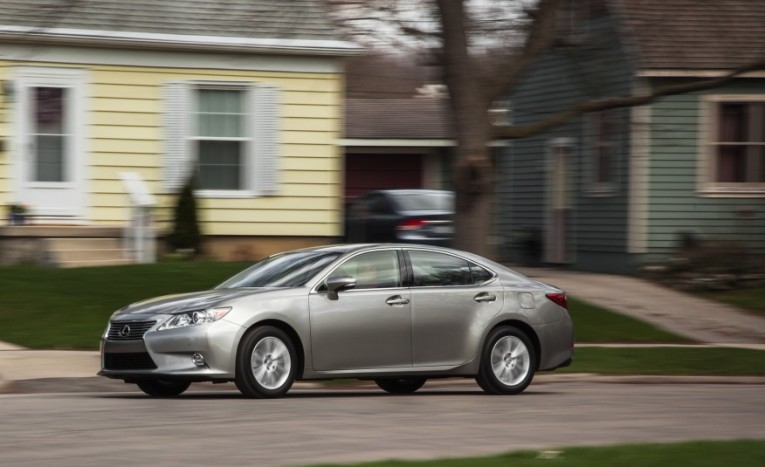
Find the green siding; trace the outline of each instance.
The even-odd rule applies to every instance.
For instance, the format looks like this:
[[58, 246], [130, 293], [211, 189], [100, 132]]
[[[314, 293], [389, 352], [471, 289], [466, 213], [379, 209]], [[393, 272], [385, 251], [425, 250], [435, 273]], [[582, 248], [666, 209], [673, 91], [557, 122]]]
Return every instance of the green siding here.
[[648, 252], [652, 258], [667, 257], [677, 249], [680, 233], [692, 233], [703, 239], [729, 241], [765, 251], [765, 198], [746, 197], [726, 198], [713, 198], [700, 195], [698, 182], [699, 158], [704, 156], [703, 148], [699, 147], [701, 132], [707, 130], [700, 127], [701, 104], [703, 95], [736, 94], [765, 94], [765, 80], [743, 80], [727, 87], [699, 93], [667, 97], [655, 103], [652, 107], [650, 175], [649, 189]]

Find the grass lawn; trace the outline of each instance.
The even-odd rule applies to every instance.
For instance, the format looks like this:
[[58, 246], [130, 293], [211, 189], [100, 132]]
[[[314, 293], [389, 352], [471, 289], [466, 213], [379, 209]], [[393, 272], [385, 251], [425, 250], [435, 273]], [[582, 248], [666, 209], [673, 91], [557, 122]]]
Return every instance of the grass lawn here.
[[[32, 348], [53, 348], [96, 349], [110, 314], [129, 303], [155, 296], [208, 289], [247, 266], [247, 263], [169, 262], [153, 264], [95, 268], [55, 269], [28, 267], [0, 267], [0, 340]], [[571, 315], [574, 321], [578, 342], [654, 342], [671, 343], [686, 342], [683, 338], [655, 328], [649, 324], [572, 299], [570, 303]]]
[[176, 262], [95, 268], [55, 269], [31, 267], [0, 267], [0, 282], [2, 289], [0, 296], [0, 340], [32, 348], [98, 349], [100, 337], [106, 326], [109, 317], [113, 312], [130, 303], [155, 296], [208, 289], [213, 287], [235, 273], [245, 268], [250, 263]]
[[717, 292], [703, 292], [699, 294], [706, 298], [726, 303], [748, 310], [758, 313], [765, 317], [765, 287], [754, 287], [752, 288], [746, 288]]
[[659, 329], [648, 323], [592, 305], [588, 303], [569, 297], [569, 311], [574, 324], [577, 342], [600, 343], [616, 342], [625, 343], [689, 343], [693, 341], [672, 333]]
[[612, 375], [685, 375], [704, 376], [708, 375], [733, 376], [765, 376], [765, 351], [758, 350], [727, 348], [693, 348], [681, 347], [619, 348], [580, 347], [576, 349], [572, 365], [555, 371], [571, 373], [594, 373]]
[[356, 466], [371, 467], [515, 467], [595, 467], [600, 466], [641, 467], [645, 466], [660, 467], [716, 467], [720, 466], [755, 467], [765, 465], [765, 440], [737, 440], [733, 441], [700, 441], [665, 444], [631, 444], [600, 447], [572, 447], [543, 451], [518, 451], [500, 455], [484, 457], [443, 459], [428, 461], [400, 461], [396, 460], [356, 464]]

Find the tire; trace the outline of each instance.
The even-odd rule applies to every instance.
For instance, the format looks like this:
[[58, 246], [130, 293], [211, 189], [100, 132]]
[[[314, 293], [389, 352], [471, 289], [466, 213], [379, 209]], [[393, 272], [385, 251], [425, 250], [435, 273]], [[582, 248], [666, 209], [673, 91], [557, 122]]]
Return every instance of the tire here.
[[287, 334], [277, 328], [270, 326], [257, 327], [247, 334], [242, 340], [237, 357], [235, 384], [244, 396], [254, 398], [275, 398], [283, 396], [291, 387], [295, 379], [298, 360], [293, 343]]
[[415, 392], [423, 386], [427, 380], [424, 378], [381, 378], [375, 379], [375, 383], [382, 389], [387, 392], [393, 394], [410, 394]]
[[535, 349], [529, 337], [522, 331], [513, 327], [500, 327], [491, 332], [484, 345], [478, 374], [476, 380], [481, 388], [487, 393], [497, 395], [507, 395], [518, 394], [524, 391], [533, 379], [537, 365], [537, 358]]
[[145, 393], [154, 397], [175, 397], [187, 390], [191, 383], [190, 381], [176, 380], [150, 379], [136, 381], [137, 386]]

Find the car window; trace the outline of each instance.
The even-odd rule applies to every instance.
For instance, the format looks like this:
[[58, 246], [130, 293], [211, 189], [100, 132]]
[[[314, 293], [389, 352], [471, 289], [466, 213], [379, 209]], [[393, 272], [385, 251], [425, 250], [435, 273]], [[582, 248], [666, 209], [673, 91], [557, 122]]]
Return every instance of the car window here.
[[453, 212], [454, 208], [454, 197], [452, 192], [435, 192], [397, 192], [391, 194], [400, 211], [438, 211]]
[[489, 280], [493, 277], [493, 273], [487, 270], [482, 267], [472, 263], [470, 264], [471, 278], [471, 284], [476, 285], [481, 284]]
[[413, 274], [413, 286], [417, 287], [430, 286], [439, 286], [470, 285], [473, 283], [471, 278], [470, 263], [463, 259], [454, 256], [441, 253], [414, 250], [408, 252], [412, 266]]
[[332, 272], [328, 278], [332, 278], [346, 276], [356, 278], [356, 283], [355, 290], [362, 289], [400, 287], [401, 284], [397, 252], [392, 250], [378, 251], [361, 254], [348, 260]]
[[333, 261], [340, 256], [341, 252], [314, 250], [306, 250], [279, 254], [269, 257], [258, 262], [249, 268], [239, 273], [218, 286], [218, 289], [249, 287], [294, 287], [303, 285]]
[[393, 213], [389, 202], [384, 195], [376, 195], [369, 200], [369, 212], [376, 214], [388, 214]]

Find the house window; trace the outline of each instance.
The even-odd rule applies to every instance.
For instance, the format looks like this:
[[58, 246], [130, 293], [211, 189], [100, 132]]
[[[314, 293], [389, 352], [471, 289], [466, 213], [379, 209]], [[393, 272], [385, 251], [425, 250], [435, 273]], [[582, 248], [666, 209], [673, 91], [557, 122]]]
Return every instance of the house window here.
[[618, 117], [615, 111], [602, 111], [593, 114], [592, 119], [591, 170], [591, 185], [587, 189], [594, 191], [613, 190], [617, 142], [617, 129]]
[[198, 173], [198, 195], [211, 198], [238, 198], [274, 195], [278, 193], [279, 153], [279, 88], [263, 83], [211, 81], [180, 81], [167, 83], [164, 87], [164, 128], [163, 183], [167, 192], [178, 192], [195, 168]]
[[717, 126], [714, 139], [711, 143], [713, 160], [712, 165], [711, 178], [717, 185], [747, 186], [765, 183], [765, 102], [721, 102], [717, 104]]
[[245, 157], [248, 141], [245, 128], [246, 116], [245, 91], [236, 89], [208, 89], [200, 88], [195, 91], [196, 110], [195, 114], [196, 128], [193, 137], [196, 153], [196, 165], [199, 177], [198, 181], [200, 189], [215, 190], [240, 190], [244, 187]]

